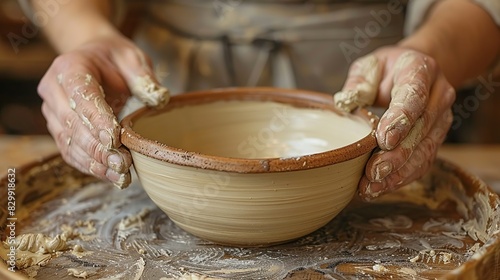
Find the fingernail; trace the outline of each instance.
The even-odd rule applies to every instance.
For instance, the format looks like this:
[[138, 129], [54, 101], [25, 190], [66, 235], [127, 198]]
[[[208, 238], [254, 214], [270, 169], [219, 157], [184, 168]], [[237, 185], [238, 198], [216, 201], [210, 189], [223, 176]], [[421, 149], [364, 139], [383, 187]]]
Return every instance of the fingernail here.
[[120, 174], [120, 175], [117, 181], [113, 183], [115, 187], [116, 187], [119, 189], [124, 189], [128, 187], [131, 181], [131, 178], [130, 173], [126, 173], [124, 174]]
[[384, 142], [386, 149], [391, 150], [395, 148], [399, 142], [400, 138], [400, 134], [398, 130], [393, 127], [386, 132], [385, 136], [385, 140]]
[[386, 177], [391, 173], [393, 168], [392, 163], [385, 161], [383, 161], [381, 162], [375, 166], [375, 173], [373, 177], [374, 177], [375, 181], [380, 181]]
[[358, 195], [362, 201], [366, 202], [370, 202], [372, 200], [371, 197], [367, 196], [366, 192], [366, 188], [365, 191], [360, 191], [359, 190]]
[[126, 170], [122, 170], [124, 169], [124, 162], [123, 158], [119, 153], [115, 152], [114, 152], [110, 154], [107, 159], [107, 163], [110, 168], [119, 173], [122, 173]]
[[131, 176], [129, 172], [125, 173], [119, 173], [111, 169], [107, 169], [106, 174], [106, 178], [112, 182], [114, 186], [120, 189], [124, 189], [125, 188], [130, 184], [131, 180]]
[[110, 149], [112, 148], [113, 140], [111, 134], [106, 130], [101, 130], [99, 133], [99, 138], [101, 142], [101, 143], [106, 149]]
[[381, 183], [373, 182], [369, 182], [365, 189], [364, 193], [362, 196], [365, 201], [370, 201], [378, 197], [382, 194], [384, 193], [383, 186]]

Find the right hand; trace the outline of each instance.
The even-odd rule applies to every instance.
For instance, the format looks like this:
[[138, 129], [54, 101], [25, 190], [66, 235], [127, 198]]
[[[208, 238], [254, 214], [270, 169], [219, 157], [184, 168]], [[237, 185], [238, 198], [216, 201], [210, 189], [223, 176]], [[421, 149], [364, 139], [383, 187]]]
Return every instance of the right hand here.
[[120, 127], [115, 114], [121, 110], [130, 95], [134, 95], [149, 106], [161, 106], [168, 102], [168, 91], [155, 79], [151, 64], [143, 52], [128, 39], [120, 35], [102, 38], [89, 42], [70, 52], [63, 54], [56, 58], [42, 79], [38, 87], [39, 94], [43, 100], [42, 111], [47, 121], [48, 130], [54, 138], [64, 160], [71, 165], [83, 172], [111, 182], [119, 188], [126, 188], [131, 182], [129, 169], [131, 165], [131, 155], [120, 143]]
[[425, 175], [431, 168], [439, 147], [443, 142], [452, 122], [452, 115], [451, 108], [455, 99], [455, 90], [448, 81], [435, 59], [428, 55], [410, 48], [397, 45], [383, 47], [366, 56], [360, 58], [352, 64], [346, 82], [342, 91], [335, 95], [336, 106], [347, 113], [358, 107], [373, 105], [387, 107], [378, 124], [375, 134], [380, 150], [372, 154], [366, 165], [365, 172], [359, 183], [359, 193], [363, 199], [368, 201], [388, 192], [393, 191]]

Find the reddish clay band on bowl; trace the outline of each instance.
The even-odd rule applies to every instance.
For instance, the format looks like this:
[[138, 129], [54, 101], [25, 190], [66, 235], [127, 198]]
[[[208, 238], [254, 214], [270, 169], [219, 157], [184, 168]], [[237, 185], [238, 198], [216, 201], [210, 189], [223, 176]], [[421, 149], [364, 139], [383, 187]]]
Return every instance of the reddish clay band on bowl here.
[[[342, 114], [336, 109], [331, 95], [309, 91], [271, 88], [228, 88], [194, 92], [172, 97], [168, 105], [159, 110], [148, 108], [142, 108], [123, 119], [121, 123], [123, 127], [121, 138], [122, 143], [131, 150], [159, 160], [175, 164], [213, 170], [246, 173], [278, 172], [300, 170], [320, 167], [345, 161], [359, 156], [373, 150], [377, 145], [376, 139], [373, 133], [369, 133], [364, 137], [352, 143], [342, 147], [318, 153], [293, 157], [256, 158], [247, 158], [225, 157], [186, 150], [178, 147], [168, 145], [141, 135], [134, 130], [134, 125], [139, 119], [161, 114], [186, 106], [194, 106], [213, 102], [246, 101], [271, 102], [290, 105], [297, 108], [309, 108], [334, 112]], [[354, 112], [354, 115], [363, 118], [371, 127], [371, 131], [375, 130], [378, 119], [370, 112], [364, 109], [359, 109]], [[162, 128], [167, 133], [177, 133], [166, 128]], [[323, 129], [336, 129], [333, 125]]]

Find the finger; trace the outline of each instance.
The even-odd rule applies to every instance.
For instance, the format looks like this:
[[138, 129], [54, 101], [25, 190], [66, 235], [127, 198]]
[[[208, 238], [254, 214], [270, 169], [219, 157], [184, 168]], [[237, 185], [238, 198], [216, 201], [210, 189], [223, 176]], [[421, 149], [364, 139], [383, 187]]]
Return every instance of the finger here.
[[95, 138], [88, 132], [88, 128], [81, 123], [77, 121], [77, 117], [75, 114], [74, 121], [66, 121], [66, 131], [72, 132], [69, 136], [72, 140], [73, 145], [77, 146], [86, 152], [89, 157], [106, 166], [118, 173], [127, 173], [132, 163], [131, 154], [123, 147], [115, 148], [108, 148]]
[[350, 112], [358, 107], [362, 107], [372, 105], [375, 101], [384, 69], [384, 63], [378, 59], [375, 55], [370, 55], [359, 58], [351, 66], [347, 78], [342, 90], [334, 95], [334, 101], [336, 106], [341, 110], [345, 112]]
[[67, 155], [66, 161], [71, 163], [75, 163], [75, 167], [87, 174], [89, 174], [101, 179], [109, 181], [115, 186], [120, 189], [124, 189], [130, 184], [131, 180], [131, 176], [129, 171], [124, 173], [120, 173], [100, 163], [93, 158], [89, 157], [85, 150], [78, 146], [70, 147], [69, 153]]
[[117, 67], [110, 61], [102, 61], [103, 65], [99, 73], [101, 85], [104, 89], [105, 95], [105, 99], [115, 114], [115, 115], [122, 110], [131, 95], [130, 91], [126, 82], [121, 74], [117, 69]]
[[413, 127], [403, 141], [394, 149], [390, 151], [380, 151], [372, 155], [366, 166], [366, 175], [369, 180], [375, 182], [380, 181], [392, 173], [400, 169], [407, 161], [411, 156], [414, 150], [428, 134], [432, 127], [434, 127], [437, 120], [437, 116], [441, 116], [450, 108], [454, 101], [455, 97], [455, 91], [444, 78], [437, 80], [430, 98], [429, 103], [425, 111], [415, 122]]
[[442, 144], [446, 136], [448, 130], [451, 125], [453, 118], [451, 110], [449, 108], [435, 124], [428, 136], [424, 138], [408, 160], [402, 167], [379, 182], [371, 182], [366, 175], [360, 180], [359, 186], [361, 199], [370, 200], [407, 184], [414, 180], [423, 176], [430, 168], [436, 156], [439, 145]]
[[[67, 95], [66, 100], [68, 100], [69, 108], [76, 113], [83, 124], [87, 127], [88, 131], [108, 149], [117, 148], [121, 145], [119, 140], [120, 126], [110, 106], [106, 103], [105, 98], [104, 91], [95, 77], [85, 69], [74, 69], [73, 72], [65, 73], [58, 75], [61, 82], [63, 93]], [[57, 115], [63, 119], [72, 113], [67, 110], [61, 109]], [[61, 108], [68, 108], [68, 105], [60, 104]], [[60, 101], [65, 100], [61, 97]]]
[[47, 102], [43, 102], [41, 107], [41, 111], [43, 115], [46, 120], [46, 125], [48, 130], [54, 139], [59, 150], [61, 154], [67, 154], [67, 147], [71, 141], [61, 128], [60, 129], [61, 125], [56, 125], [59, 121], [51, 111]]
[[[106, 103], [103, 89], [100, 84], [102, 77], [106, 78], [107, 83], [111, 90], [127, 89], [121, 77], [114, 71], [102, 73], [83, 62], [70, 65], [72, 70], [64, 72], [68, 65], [68, 61], [79, 62], [81, 58], [69, 55], [57, 58], [43, 79], [38, 88], [39, 93], [51, 112], [55, 112], [55, 121], [59, 120], [65, 129], [69, 130], [68, 137], [72, 137], [75, 133], [82, 149], [87, 150], [98, 161], [119, 173], [123, 173], [129, 169], [131, 160], [128, 151], [122, 155], [116, 151], [121, 144], [119, 140], [120, 127], [111, 107]], [[80, 129], [82, 122], [88, 129]], [[112, 65], [107, 65], [108, 69], [112, 69]], [[99, 152], [106, 149], [108, 153]]]
[[71, 163], [75, 163], [75, 167], [85, 173], [110, 182], [116, 187], [120, 189], [123, 189], [130, 185], [131, 181], [131, 175], [128, 169], [125, 173], [118, 172], [100, 163], [93, 158], [88, 156], [87, 152], [80, 147], [75, 145], [75, 146], [70, 148], [69, 152], [67, 155], [66, 161]]
[[436, 78], [437, 69], [434, 62], [430, 59], [423, 55], [413, 51], [408, 51], [400, 56], [394, 64], [393, 71], [393, 84], [391, 92], [391, 99], [388, 110], [384, 113], [379, 122], [376, 134], [379, 147], [383, 150], [392, 150], [405, 138], [426, 107], [431, 86]]
[[[83, 75], [66, 75], [67, 82], [66, 85], [71, 84], [76, 84], [75, 89], [69, 89], [71, 93], [66, 93], [61, 86], [53, 86], [49, 89], [43, 89], [43, 92], [50, 92], [51, 97], [44, 97], [45, 102], [42, 108], [45, 116], [49, 123], [54, 127], [58, 123], [57, 131], [64, 132], [66, 142], [80, 143], [85, 142], [91, 143], [91, 145], [95, 145], [95, 136], [100, 134], [95, 132], [95, 120], [90, 120], [86, 115], [81, 112], [83, 107], [83, 111], [99, 110], [92, 106], [94, 101], [96, 104], [102, 103], [102, 95], [95, 97], [95, 90], [91, 89], [88, 81], [80, 86], [77, 81], [82, 80]], [[110, 120], [115, 119], [112, 111], [103, 104], [99, 108], [105, 108], [103, 114], [109, 115], [104, 118], [97, 120], [102, 123], [106, 119]], [[47, 81], [52, 75], [47, 75], [41, 83], [54, 85], [55, 81]], [[64, 78], [62, 74], [57, 75], [57, 84], [64, 84]], [[113, 141], [107, 138], [106, 145], [109, 150], [113, 147]], [[108, 130], [114, 129], [119, 130], [112, 121], [113, 128]], [[86, 79], [93, 78], [90, 75]], [[87, 128], [82, 127], [82, 123]], [[106, 162], [101, 159], [100, 162]], [[100, 88], [96, 90], [100, 92]], [[94, 130], [94, 137], [92, 134]], [[95, 149], [89, 150], [94, 151]]]
[[98, 139], [108, 148], [116, 148], [120, 145], [119, 138], [120, 127], [110, 107], [105, 103], [103, 91], [99, 84], [89, 70], [83, 68], [77, 69], [67, 73], [56, 73], [53, 67], [44, 77], [41, 82], [38, 90], [41, 96], [50, 108], [52, 112], [55, 112], [57, 119], [65, 122], [72, 121], [76, 113], [80, 122], [84, 123], [94, 137]]
[[[47, 121], [47, 127], [49, 131], [54, 138], [60, 152], [64, 160], [80, 171], [87, 174], [92, 174], [102, 179], [105, 179], [105, 173], [107, 168], [103, 165], [90, 164], [91, 157], [79, 147], [73, 143], [73, 139], [66, 129], [59, 122], [47, 105], [47, 103], [43, 103], [42, 107], [42, 111]], [[85, 164], [86, 160], [89, 163]]]
[[148, 106], [157, 107], [165, 106], [169, 99], [169, 94], [168, 89], [162, 86], [158, 81], [150, 63], [145, 55], [138, 48], [132, 47], [134, 48], [123, 48], [121, 52], [117, 52], [113, 54], [113, 59], [119, 70], [125, 79], [129, 87], [132, 94]]
[[113, 149], [107, 149], [91, 135], [87, 128], [80, 122], [76, 113], [71, 114], [71, 110], [68, 116], [62, 124], [45, 102], [42, 107], [42, 111], [47, 120], [49, 132], [53, 135], [64, 159], [73, 166], [82, 172], [93, 175], [99, 178], [108, 180], [121, 189], [129, 185], [131, 180], [129, 170], [131, 163], [131, 157], [128, 151], [123, 148]]

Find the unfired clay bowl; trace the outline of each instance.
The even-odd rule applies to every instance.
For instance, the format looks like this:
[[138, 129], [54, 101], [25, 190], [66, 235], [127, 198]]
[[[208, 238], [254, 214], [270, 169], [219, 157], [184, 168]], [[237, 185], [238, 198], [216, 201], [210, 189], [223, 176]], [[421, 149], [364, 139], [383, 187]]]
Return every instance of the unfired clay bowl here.
[[264, 246], [293, 240], [319, 229], [339, 213], [351, 200], [370, 154], [377, 144], [373, 134], [377, 121], [375, 116], [365, 110], [359, 110], [351, 115], [342, 115], [335, 110], [332, 95], [304, 91], [270, 88], [232, 88], [185, 94], [173, 97], [165, 108], [158, 110], [143, 108], [123, 119], [122, 142], [131, 151], [135, 168], [142, 185], [150, 197], [178, 226], [195, 235], [217, 243], [242, 246]]

